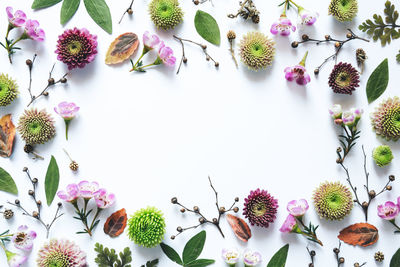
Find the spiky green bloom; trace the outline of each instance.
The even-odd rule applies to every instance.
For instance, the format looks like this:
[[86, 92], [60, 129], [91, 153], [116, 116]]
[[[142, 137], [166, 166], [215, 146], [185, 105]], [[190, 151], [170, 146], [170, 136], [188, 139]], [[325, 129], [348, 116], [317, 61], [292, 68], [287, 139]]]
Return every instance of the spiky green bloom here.
[[358, 12], [358, 4], [357, 0], [331, 0], [328, 11], [328, 14], [334, 16], [339, 22], [351, 21], [355, 18]]
[[265, 69], [266, 67], [271, 65], [274, 58], [275, 50], [274, 46], [275, 42], [262, 33], [257, 31], [252, 31], [243, 36], [242, 40], [240, 42], [240, 54], [241, 60], [249, 69], [257, 71], [261, 69]]
[[391, 150], [389, 146], [385, 145], [383, 145], [376, 147], [373, 151], [373, 158], [375, 162], [379, 167], [383, 167], [389, 164], [393, 159], [394, 158]]
[[128, 235], [131, 240], [136, 244], [145, 247], [149, 248], [154, 247], [161, 243], [164, 237], [166, 224], [165, 225], [165, 220], [161, 211], [154, 207], [148, 207], [135, 212], [130, 218], [128, 222]]
[[172, 29], [176, 26], [183, 21], [183, 12], [179, 4], [178, 0], [152, 0], [149, 5], [149, 11], [151, 19], [157, 28], [162, 28], [160, 29], [167, 30]]
[[45, 143], [54, 137], [56, 132], [53, 119], [50, 114], [45, 111], [44, 109], [40, 111], [33, 109], [25, 110], [23, 115], [19, 119], [17, 129], [21, 136], [24, 141], [28, 144], [32, 145]]
[[18, 95], [19, 94], [18, 87], [15, 80], [11, 79], [7, 74], [0, 73], [0, 106], [6, 106], [10, 104]]
[[389, 140], [397, 141], [400, 137], [400, 98], [396, 96], [395, 97], [384, 100], [379, 106], [375, 108], [375, 111], [371, 115], [371, 121], [373, 129], [377, 135], [381, 136]]
[[339, 182], [325, 182], [318, 187], [314, 192], [313, 196], [313, 200], [315, 208], [320, 217], [329, 220], [341, 220], [350, 213], [353, 207], [353, 198], [352, 194], [348, 188]]

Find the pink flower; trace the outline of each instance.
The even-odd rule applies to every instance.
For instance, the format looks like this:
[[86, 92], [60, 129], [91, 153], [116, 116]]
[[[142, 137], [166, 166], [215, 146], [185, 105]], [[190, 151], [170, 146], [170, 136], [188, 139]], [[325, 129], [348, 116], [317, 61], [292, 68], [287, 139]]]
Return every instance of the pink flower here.
[[284, 73], [285, 71], [285, 76], [286, 80], [291, 81], [295, 80], [297, 84], [301, 85], [305, 85], [310, 82], [310, 75], [307, 73], [306, 68], [300, 65], [297, 65], [293, 67], [289, 67], [285, 68]]
[[85, 198], [85, 199], [89, 199], [93, 197], [95, 192], [97, 192], [99, 188], [99, 184], [96, 182], [81, 181], [78, 185], [79, 191], [79, 196]]
[[304, 215], [308, 209], [309, 207], [308, 203], [305, 199], [301, 199], [299, 200], [293, 200], [288, 203], [287, 208], [287, 209], [292, 216], [296, 217], [300, 217]]
[[69, 202], [75, 201], [79, 196], [79, 190], [78, 185], [74, 184], [70, 184], [66, 187], [66, 191], [58, 191], [57, 194], [58, 197], [63, 200]]
[[298, 14], [301, 20], [301, 23], [304, 25], [310, 26], [314, 24], [319, 16], [320, 15], [316, 12], [314, 12], [304, 9], [305, 8], [300, 8]]
[[31, 231], [27, 232], [28, 228], [26, 225], [22, 225], [18, 227], [18, 232], [14, 233], [12, 237], [12, 241], [17, 249], [20, 249], [26, 251], [31, 251], [33, 246], [33, 242], [37, 235], [35, 231]]
[[108, 208], [114, 204], [115, 200], [115, 195], [113, 194], [108, 194], [106, 190], [107, 189], [100, 189], [94, 193], [94, 197], [97, 205], [99, 209], [104, 209]]
[[176, 59], [173, 55], [173, 50], [169, 47], [165, 46], [164, 42], [162, 40], [159, 47], [158, 56], [162, 62], [168, 66], [174, 66], [176, 61]]
[[11, 252], [12, 251], [5, 250], [6, 255], [7, 259], [7, 264], [8, 262], [9, 267], [19, 267], [23, 265], [27, 260], [27, 258], [26, 256]]
[[6, 8], [6, 11], [8, 18], [9, 23], [14, 27], [20, 27], [24, 25], [26, 21], [26, 15], [23, 11], [19, 10], [17, 10], [13, 15], [13, 8], [9, 6], [9, 7]]
[[344, 124], [350, 127], [354, 125], [356, 121], [356, 117], [354, 113], [350, 111], [345, 111], [347, 112], [343, 112], [342, 117], [343, 124]]
[[399, 206], [394, 203], [390, 201], [387, 201], [385, 204], [381, 205], [378, 206], [378, 216], [386, 220], [393, 220], [398, 216], [399, 212]]
[[296, 218], [291, 214], [289, 214], [283, 224], [280, 229], [281, 232], [286, 233], [288, 233], [295, 232], [297, 228], [298, 230]]
[[74, 103], [73, 102], [69, 103], [65, 101], [62, 102], [57, 105], [59, 106], [54, 108], [55, 112], [61, 116], [64, 120], [69, 120], [73, 119], [78, 111], [79, 111], [80, 107], [79, 107]]
[[255, 266], [261, 263], [262, 259], [262, 257], [260, 253], [258, 252], [254, 252], [248, 249], [243, 253], [243, 259], [245, 267], [250, 267]]
[[280, 35], [285, 36], [289, 36], [292, 30], [294, 33], [296, 30], [296, 28], [292, 23], [285, 15], [282, 15], [277, 22], [273, 23], [271, 27], [270, 32], [275, 35], [279, 33]]
[[152, 36], [148, 31], [144, 31], [146, 32], [143, 35], [143, 43], [145, 47], [145, 50], [146, 48], [148, 52], [149, 51], [155, 48], [160, 42], [160, 40], [158, 36], [154, 34]]
[[336, 119], [340, 119], [342, 116], [343, 111], [342, 110], [342, 106], [339, 104], [335, 104], [328, 110], [329, 112], [329, 113], [332, 117], [332, 118], [336, 120]]
[[27, 21], [26, 19], [25, 30], [25, 31], [28, 37], [33, 40], [38, 41], [44, 41], [45, 37], [45, 33], [43, 29], [38, 28], [39, 26], [39, 22], [36, 20], [32, 20], [28, 19]]

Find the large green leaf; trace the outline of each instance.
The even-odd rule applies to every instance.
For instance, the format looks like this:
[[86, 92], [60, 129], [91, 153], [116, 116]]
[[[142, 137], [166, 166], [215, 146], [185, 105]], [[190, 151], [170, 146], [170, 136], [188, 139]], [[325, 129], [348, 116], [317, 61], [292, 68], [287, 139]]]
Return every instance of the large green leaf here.
[[400, 266], [400, 249], [398, 249], [393, 256], [390, 262], [390, 267], [396, 267]]
[[2, 168], [0, 166], [0, 190], [6, 192], [17, 195], [18, 194], [18, 190], [16, 185], [13, 179], [9, 173]]
[[369, 78], [367, 83], [366, 90], [367, 98], [369, 103], [373, 102], [383, 94], [387, 87], [389, 79], [389, 71], [388, 60], [386, 57], [378, 66], [372, 73]]
[[182, 257], [184, 265], [185, 265], [197, 259], [200, 255], [203, 249], [205, 243], [206, 237], [206, 233], [205, 231], [201, 231], [190, 239], [186, 244], [184, 248]]
[[46, 8], [54, 5], [62, 1], [63, 0], [34, 0], [31, 7], [33, 9], [37, 9]]
[[46, 173], [45, 182], [45, 191], [47, 203], [50, 206], [52, 202], [58, 189], [59, 183], [59, 169], [55, 158], [52, 156]]
[[62, 5], [60, 19], [61, 24], [65, 24], [66, 23], [71, 19], [78, 9], [78, 8], [80, 4], [80, 0], [64, 0]]
[[286, 244], [286, 245], [276, 252], [269, 262], [267, 266], [268, 267], [285, 267], [286, 262], [288, 254], [289, 246], [289, 244]]
[[198, 10], [195, 16], [194, 20], [195, 28], [199, 35], [207, 41], [213, 44], [218, 45], [220, 44], [220, 30], [218, 25], [215, 19], [209, 14], [203, 11], [199, 10]]
[[195, 260], [189, 263], [184, 265], [186, 267], [202, 267], [210, 265], [215, 263], [215, 260], [207, 259], [197, 259], [199, 260]]
[[104, 0], [84, 0], [84, 2], [86, 9], [88, 13], [95, 22], [104, 30], [111, 35], [112, 31], [112, 23], [111, 14], [108, 6]]
[[183, 263], [179, 255], [173, 248], [168, 245], [164, 243], [161, 243], [160, 245], [162, 250], [167, 257], [174, 262], [180, 265], [183, 265]]

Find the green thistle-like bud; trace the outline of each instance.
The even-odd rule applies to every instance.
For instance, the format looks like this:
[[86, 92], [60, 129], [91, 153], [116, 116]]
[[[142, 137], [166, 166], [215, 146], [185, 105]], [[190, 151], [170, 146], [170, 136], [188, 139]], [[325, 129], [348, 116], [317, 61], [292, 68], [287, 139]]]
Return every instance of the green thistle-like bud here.
[[385, 145], [383, 145], [376, 147], [373, 151], [373, 158], [375, 162], [379, 167], [383, 167], [389, 164], [392, 160], [394, 158], [391, 150], [389, 146]]
[[149, 11], [151, 19], [157, 28], [162, 28], [160, 29], [167, 30], [172, 29], [176, 26], [183, 21], [183, 12], [179, 4], [178, 0], [152, 0], [149, 5]]
[[374, 112], [371, 115], [371, 122], [374, 130], [378, 136], [381, 136], [389, 140], [397, 141], [400, 137], [400, 98], [396, 96], [385, 100], [376, 107]]
[[331, 0], [328, 11], [328, 14], [334, 16], [339, 22], [351, 21], [356, 17], [358, 10], [358, 4], [357, 0]]
[[254, 31], [246, 34], [242, 39], [240, 43], [240, 56], [242, 61], [248, 68], [256, 71], [261, 69], [265, 69], [266, 67], [271, 65], [274, 58], [275, 50], [274, 46], [275, 44], [274, 42], [261, 32]]
[[12, 79], [6, 74], [1, 73], [0, 76], [0, 106], [6, 106], [10, 104], [18, 95], [19, 94], [18, 87], [18, 86], [14, 80]]
[[349, 189], [345, 186], [338, 182], [333, 183], [329, 182], [325, 182], [318, 187], [314, 192], [313, 197], [313, 201], [317, 212], [320, 217], [329, 220], [341, 220], [350, 213], [353, 207], [353, 199], [352, 194]]
[[43, 144], [45, 143], [54, 137], [56, 132], [53, 118], [44, 109], [40, 111], [36, 109], [32, 109], [28, 110], [25, 110], [24, 114], [19, 118], [17, 129], [20, 134], [22, 138], [26, 143], [31, 145], [38, 144]]
[[131, 240], [136, 244], [145, 247], [149, 248], [154, 247], [161, 243], [164, 238], [166, 224], [162, 212], [154, 207], [147, 207], [136, 212], [132, 215], [128, 222], [128, 235]]

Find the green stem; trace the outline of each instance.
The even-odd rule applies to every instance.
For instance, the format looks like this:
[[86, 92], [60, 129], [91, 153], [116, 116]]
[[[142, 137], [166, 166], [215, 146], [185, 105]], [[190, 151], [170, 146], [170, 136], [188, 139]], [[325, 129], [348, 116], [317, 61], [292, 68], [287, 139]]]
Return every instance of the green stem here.
[[299, 11], [304, 8], [302, 8], [302, 7], [298, 5], [292, 0], [287, 0], [290, 2], [295, 6], [296, 6], [296, 9], [297, 7]]
[[89, 235], [90, 236], [92, 236], [92, 233], [87, 223], [86, 212], [83, 214], [84, 218], [83, 220], [82, 215], [82, 214], [79, 209], [77, 202], [73, 202], [75, 203], [72, 203], [75, 208], [77, 213], [80, 215], [81, 219], [80, 219], [84, 225], [85, 227], [85, 229]]
[[72, 120], [64, 120], [65, 122], [65, 130], [66, 140], [68, 140], [68, 135], [69, 125], [71, 121]]
[[136, 62], [130, 71], [131, 72], [136, 70], [137, 68], [137, 66], [145, 54], [147, 54], [150, 50], [145, 47], [144, 47], [142, 51], [142, 54], [141, 55]]
[[300, 65], [304, 67], [305, 67], [306, 60], [308, 55], [308, 50], [303, 57], [300, 63], [298, 64]]
[[94, 227], [95, 222], [97, 219], [102, 210], [103, 209], [97, 208], [96, 214], [95, 215], [93, 219], [90, 227], [90, 231], [94, 230], [93, 229], [93, 225]]
[[288, 4], [290, 0], [286, 0], [284, 5], [284, 9], [281, 15], [281, 17], [286, 17], [286, 12]]
[[395, 220], [391, 220], [388, 222], [392, 223], [393, 226], [399, 231], [400, 231], [400, 227], [395, 223]]

